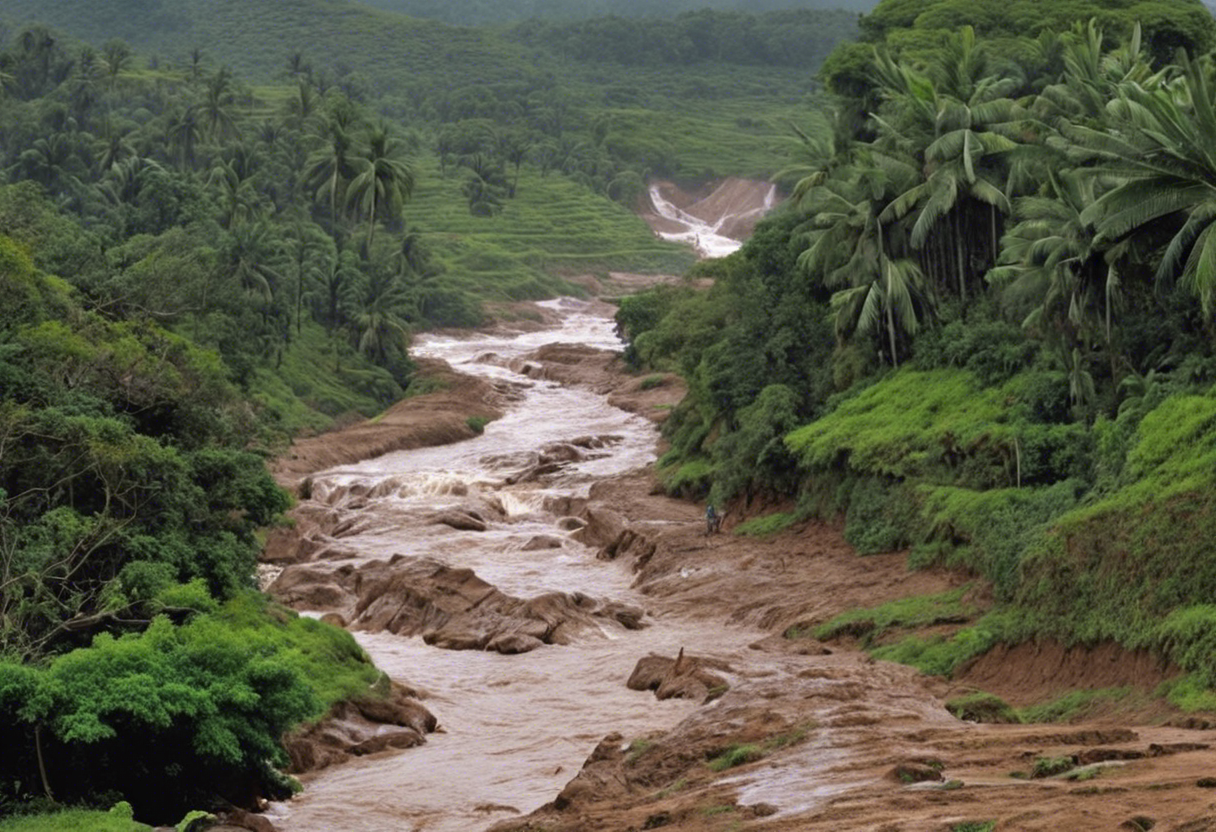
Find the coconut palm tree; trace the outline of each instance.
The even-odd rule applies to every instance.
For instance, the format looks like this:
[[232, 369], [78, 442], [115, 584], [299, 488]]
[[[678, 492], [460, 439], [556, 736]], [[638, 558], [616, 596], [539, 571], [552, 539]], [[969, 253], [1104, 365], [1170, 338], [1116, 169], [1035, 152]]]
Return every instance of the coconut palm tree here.
[[193, 168], [196, 163], [196, 152], [203, 135], [197, 109], [191, 106], [176, 110], [170, 117], [166, 133], [169, 146], [177, 152], [180, 166]]
[[844, 340], [885, 329], [887, 354], [893, 366], [899, 366], [899, 333], [914, 334], [932, 309], [922, 270], [907, 255], [906, 232], [883, 219], [891, 193], [901, 193], [916, 175], [914, 166], [893, 157], [863, 151], [856, 163], [832, 174], [822, 185], [809, 189], [803, 203], [810, 218], [803, 227], [808, 245], [799, 257], [798, 266], [828, 287], [842, 287], [832, 297], [838, 337]]
[[232, 86], [231, 73], [227, 67], [223, 67], [208, 80], [203, 97], [197, 108], [201, 127], [206, 137], [215, 142], [219, 142], [232, 137], [239, 136], [239, 131], [233, 111], [235, 97]]
[[1014, 206], [1018, 222], [1003, 238], [1002, 265], [990, 271], [989, 281], [1002, 287], [1008, 305], [1027, 310], [1022, 325], [1055, 344], [1067, 364], [1074, 348], [1088, 348], [1095, 333], [1101, 332], [1111, 363], [1112, 377], [1116, 372], [1113, 319], [1121, 297], [1120, 259], [1127, 249], [1122, 245], [1112, 247], [1099, 240], [1093, 226], [1082, 217], [1094, 200], [1095, 179], [1081, 172], [1074, 171], [1050, 176], [1047, 194], [1020, 198]]
[[995, 262], [998, 250], [998, 214], [1008, 214], [1011, 206], [1004, 192], [1008, 170], [1001, 157], [1019, 146], [1012, 138], [1020, 132], [1027, 115], [1009, 96], [1017, 86], [1016, 79], [983, 74], [983, 55], [969, 26], [948, 41], [939, 59], [922, 73], [880, 54], [878, 74], [887, 103], [877, 120], [880, 130], [877, 146], [922, 160], [924, 176], [891, 202], [883, 221], [891, 222], [913, 214], [910, 243], [919, 250], [933, 244], [933, 237], [952, 241], [955, 285], [961, 299], [966, 300], [968, 268], [967, 238], [976, 225], [977, 203], [988, 207], [989, 262]]
[[404, 158], [401, 145], [391, 137], [387, 125], [382, 123], [367, 133], [364, 144], [360, 147], [357, 162], [358, 172], [351, 181], [348, 190], [348, 200], [356, 212], [367, 218], [368, 230], [365, 246], [369, 258], [377, 219], [399, 217], [402, 207], [412, 194], [415, 183], [414, 170]]
[[331, 109], [321, 126], [321, 146], [310, 155], [305, 164], [304, 177], [314, 189], [316, 201], [328, 204], [332, 235], [337, 236], [339, 228], [339, 207], [347, 204], [347, 185], [357, 172], [354, 156], [354, 144], [351, 134], [354, 118], [351, 110], [339, 104]]
[[100, 135], [93, 143], [94, 161], [94, 166], [98, 173], [103, 174], [108, 171], [117, 163], [136, 154], [134, 146], [129, 139], [129, 130], [124, 130], [117, 128], [107, 120], [102, 125]]
[[230, 233], [226, 252], [231, 274], [247, 294], [257, 302], [265, 319], [279, 286], [283, 283], [281, 268], [283, 256], [283, 242], [275, 234], [273, 227], [267, 221], [255, 221], [237, 225]]
[[1182, 75], [1170, 82], [1147, 86], [1131, 83], [1121, 85], [1118, 97], [1108, 109], [1118, 121], [1105, 131], [1074, 131], [1072, 136], [1080, 142], [1080, 152], [1095, 162], [1088, 174], [1114, 185], [1102, 193], [1080, 216], [1083, 221], [1093, 223], [1100, 241], [1121, 241], [1150, 230], [1169, 235], [1155, 277], [1166, 285], [1176, 280], [1199, 299], [1206, 315], [1216, 306], [1216, 104], [1207, 70], [1181, 52], [1177, 59]]
[[129, 45], [119, 39], [112, 39], [103, 46], [100, 67], [105, 77], [107, 88], [112, 92], [117, 86], [119, 77], [124, 72], [129, 69], [132, 63], [132, 51]]
[[357, 301], [353, 308], [349, 325], [356, 348], [374, 361], [382, 365], [386, 364], [394, 351], [405, 351], [409, 334], [408, 318], [412, 306], [410, 294], [394, 273], [376, 271], [365, 281], [356, 294]]

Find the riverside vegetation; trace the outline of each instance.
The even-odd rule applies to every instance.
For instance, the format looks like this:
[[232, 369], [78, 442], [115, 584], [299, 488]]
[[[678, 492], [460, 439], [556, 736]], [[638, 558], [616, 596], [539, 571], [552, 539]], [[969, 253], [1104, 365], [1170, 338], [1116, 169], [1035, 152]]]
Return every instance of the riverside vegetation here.
[[[281, 608], [256, 592], [255, 569], [263, 529], [281, 521], [292, 500], [266, 472], [265, 460], [295, 435], [382, 410], [421, 382], [406, 350], [410, 333], [422, 327], [478, 325], [486, 304], [578, 292], [565, 277], [612, 269], [682, 272], [693, 254], [656, 238], [630, 208], [650, 176], [768, 175], [782, 166], [782, 121], [804, 107], [805, 75], [856, 29], [853, 17], [834, 12], [799, 11], [797, 19], [722, 12], [671, 24], [679, 36], [714, 35], [670, 66], [619, 66], [622, 49], [577, 64], [569, 55], [596, 30], [474, 31], [341, 3], [54, 3], [17, 1], [0, 15], [0, 743], [0, 817], [68, 806], [116, 808], [107, 814], [0, 822], [2, 828], [127, 828], [194, 817], [197, 810], [289, 793], [295, 784], [277, 772], [285, 730], [322, 717], [338, 700], [386, 685], [349, 634]], [[757, 30], [746, 54], [719, 55], [723, 33], [743, 21]], [[791, 62], [781, 28], [792, 22], [814, 32], [816, 46]], [[309, 55], [341, 54], [348, 64], [312, 65]], [[265, 42], [292, 44], [275, 55]], [[703, 106], [676, 114], [690, 98]]]
[[[967, 4], [968, 31], [956, 3], [885, 2], [862, 20], [863, 43], [835, 51], [823, 79], [839, 101], [835, 117], [812, 112], [808, 76], [836, 43], [856, 34], [855, 17], [827, 12], [702, 12], [663, 23], [521, 23], [499, 30], [456, 28], [340, 2], [64, 2], [9, 0], [0, 68], [0, 526], [0, 814], [129, 800], [141, 820], [174, 821], [202, 805], [292, 789], [275, 770], [281, 733], [380, 678], [349, 635], [274, 606], [253, 590], [260, 531], [291, 504], [263, 463], [291, 434], [382, 409], [417, 380], [404, 344], [414, 328], [481, 323], [484, 302], [540, 298], [571, 289], [563, 276], [611, 269], [684, 270], [692, 255], [657, 240], [628, 210], [651, 176], [779, 175], [795, 198], [739, 255], [692, 270], [719, 279], [709, 293], [667, 289], [621, 304], [633, 361], [684, 371], [693, 392], [668, 423], [673, 449], [661, 469], [669, 488], [725, 501], [766, 490], [799, 495], [802, 515], [845, 513], [849, 537], [865, 552], [913, 543], [916, 563], [946, 563], [992, 581], [1001, 606], [947, 642], [900, 642], [897, 656], [942, 670], [995, 642], [1043, 634], [1156, 648], [1193, 673], [1172, 690], [1178, 702], [1205, 707], [1213, 681], [1210, 592], [1212, 319], [1205, 145], [1214, 133], [1206, 62], [1214, 28], [1197, 3], [1066, 3], [1050, 21], [1021, 2]], [[789, 118], [806, 124], [792, 164], [773, 141]], [[647, 30], [692, 43], [674, 50], [657, 38], [634, 65], [628, 45]], [[95, 826], [136, 827], [121, 803]], [[746, 24], [754, 38], [723, 40]], [[804, 32], [805, 52], [784, 36]], [[597, 60], [575, 61], [593, 43]]]
[[[1213, 17], [1198, 3], [970, 3], [886, 1], [861, 20], [862, 39], [837, 49], [822, 72], [836, 99], [833, 111], [807, 129], [793, 197], [737, 254], [693, 269], [717, 280], [712, 289], [666, 288], [624, 300], [617, 319], [636, 365], [683, 373], [691, 391], [664, 426], [672, 447], [658, 466], [669, 492], [704, 497], [719, 505], [775, 494], [797, 499], [797, 517], [843, 518], [846, 537], [862, 554], [908, 548], [911, 567], [945, 566], [984, 580], [995, 601], [986, 610], [960, 608], [960, 599], [915, 599], [904, 607], [861, 611], [821, 628], [825, 637], [865, 621], [866, 642], [877, 655], [945, 675], [997, 644], [1051, 638], [1073, 646], [1114, 641], [1130, 650], [1147, 649], [1186, 672], [1159, 692], [1186, 711], [1216, 709], [1216, 567], [1212, 542], [1216, 537], [1216, 239], [1211, 220], [1216, 91], [1212, 79]], [[906, 634], [920, 624], [969, 621], [951, 636]], [[769, 524], [778, 529], [797, 519], [786, 512]], [[903, 637], [874, 631], [897, 621]]]

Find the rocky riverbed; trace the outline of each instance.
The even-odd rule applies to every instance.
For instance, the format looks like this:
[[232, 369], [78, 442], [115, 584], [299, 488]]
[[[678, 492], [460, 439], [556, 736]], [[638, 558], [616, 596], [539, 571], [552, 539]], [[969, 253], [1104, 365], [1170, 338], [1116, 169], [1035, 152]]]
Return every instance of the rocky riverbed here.
[[[1152, 659], [1107, 648], [1066, 650], [1053, 644], [1025, 645], [978, 660], [955, 680], [927, 679], [908, 667], [873, 661], [853, 643], [783, 638], [850, 608], [959, 587], [961, 575], [907, 571], [903, 553], [859, 558], [831, 524], [806, 523], [758, 540], [730, 533], [740, 520], [781, 506], [731, 506], [721, 535], [704, 537], [700, 506], [657, 494], [649, 468], [658, 441], [653, 426], [683, 394], [677, 378], [648, 383], [625, 372], [613, 354], [605, 308], [592, 304], [549, 304], [540, 327], [429, 345], [458, 371], [478, 373], [476, 381], [455, 373], [447, 391], [402, 402], [386, 419], [302, 442], [279, 472], [283, 482], [308, 489], [292, 531], [278, 534], [267, 549], [273, 593], [297, 608], [348, 625], [397, 686], [396, 710], [381, 723], [359, 707], [334, 717], [354, 741], [344, 756], [335, 752], [320, 771], [299, 753], [307, 791], [268, 814], [282, 830], [367, 829], [623, 830], [628, 829], [913, 830], [996, 829], [1216, 829], [1216, 735], [1206, 723], [1162, 712], [1146, 695], [1171, 672]], [[1076, 725], [1003, 725], [959, 720], [946, 710], [946, 699], [981, 688], [1018, 705], [1049, 699], [1080, 686], [1129, 689], [1121, 708]], [[460, 431], [476, 413], [504, 414], [481, 439]], [[1053, 775], [1040, 760], [1068, 760], [1067, 770]], [[361, 463], [372, 447], [393, 453]], [[382, 734], [385, 746], [359, 745]]]

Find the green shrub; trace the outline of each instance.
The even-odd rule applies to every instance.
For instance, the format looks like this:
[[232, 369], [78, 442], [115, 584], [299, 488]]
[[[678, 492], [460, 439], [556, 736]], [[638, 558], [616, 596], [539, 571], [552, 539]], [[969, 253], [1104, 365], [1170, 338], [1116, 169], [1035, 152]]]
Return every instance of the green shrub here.
[[696, 459], [684, 463], [666, 473], [660, 469], [660, 480], [668, 494], [703, 500], [709, 493], [715, 469], [712, 463], [703, 459]]
[[710, 760], [707, 764], [711, 770], [718, 772], [758, 760], [764, 756], [764, 752], [759, 746], [747, 744], [732, 746]]
[[1003, 700], [993, 694], [979, 691], [946, 701], [946, 707], [957, 719], [973, 722], [999, 724], [1015, 724], [1022, 721], [1017, 712]]
[[790, 513], [776, 512], [772, 514], [754, 518], [739, 524], [733, 530], [734, 534], [743, 536], [762, 537], [778, 533], [785, 530], [797, 520], [796, 515]]
[[868, 642], [879, 637], [889, 629], [897, 627], [908, 628], [925, 627], [943, 623], [963, 623], [977, 613], [976, 608], [962, 601], [970, 586], [962, 586], [955, 589], [934, 595], [914, 596], [885, 603], [876, 607], [850, 610], [835, 617], [817, 628], [814, 634], [817, 639], [825, 640], [849, 633], [857, 633], [859, 624], [864, 623], [865, 637]]
[[1066, 723], [1086, 719], [1094, 708], [1127, 698], [1131, 693], [1131, 688], [1121, 687], [1105, 689], [1072, 691], [1054, 700], [1022, 708], [1017, 711], [1023, 722], [1034, 723]]
[[986, 652], [999, 642], [1011, 640], [1004, 627], [1004, 620], [999, 616], [989, 615], [973, 626], [961, 630], [949, 638], [935, 636], [927, 639], [916, 636], [910, 636], [894, 644], [875, 648], [869, 652], [878, 659], [896, 662], [913, 666], [925, 674], [949, 677], [957, 668], [967, 661]]
[[1032, 778], [1046, 778], [1061, 774], [1070, 770], [1075, 767], [1076, 761], [1073, 757], [1037, 757], [1032, 770]]
[[1211, 396], [1174, 395], [1145, 416], [1139, 425], [1118, 488], [1056, 518], [1042, 535], [1033, 536], [1021, 563], [1022, 580], [1014, 599], [1034, 612], [1053, 634], [1068, 642], [1092, 643], [1111, 638], [1129, 648], [1157, 648], [1194, 671], [1202, 669], [1209, 681], [1216, 680], [1216, 661], [1204, 643], [1215, 643], [1209, 635], [1211, 612], [1203, 608], [1216, 594], [1216, 561], [1207, 556], [1216, 532], [1216, 399]]
[[1018, 586], [1020, 560], [1031, 540], [1045, 529], [1048, 523], [1075, 506], [1083, 486], [1074, 479], [1044, 487], [984, 491], [944, 486], [923, 486], [917, 489], [921, 545], [910, 561], [913, 566], [941, 564], [983, 576], [993, 584], [997, 597], [1006, 600], [1013, 596]]
[[467, 426], [476, 434], [480, 434], [484, 432], [484, 428], [490, 421], [488, 418], [480, 416], [471, 416], [466, 421]]
[[282, 760], [281, 734], [305, 719], [317, 718], [337, 698], [366, 693], [379, 675], [348, 633], [270, 604], [262, 597], [251, 593], [238, 597], [214, 614], [200, 615], [181, 627], [158, 617], [145, 632], [118, 637], [102, 634], [89, 646], [58, 656], [46, 668], [0, 662], [0, 739], [7, 751], [0, 763], [0, 782], [38, 782], [34, 727], [41, 725], [41, 747], [58, 799], [75, 802], [117, 792], [139, 807], [141, 817], [168, 822], [218, 796], [232, 798], [249, 787], [269, 789], [277, 783], [267, 765]]
[[848, 494], [845, 521], [844, 538], [862, 555], [889, 552], [905, 547], [910, 543], [916, 528], [918, 511], [913, 494], [902, 482], [878, 477], [858, 478]]

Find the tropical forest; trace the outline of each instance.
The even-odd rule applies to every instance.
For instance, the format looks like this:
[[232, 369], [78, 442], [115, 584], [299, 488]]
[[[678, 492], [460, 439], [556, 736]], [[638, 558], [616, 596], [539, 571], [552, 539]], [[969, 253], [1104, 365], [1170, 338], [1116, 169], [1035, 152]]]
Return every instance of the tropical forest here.
[[2, 0], [0, 21], [0, 832], [274, 830], [879, 830], [1216, 829], [1216, 78], [1216, 18], [1199, 0], [498, 0], [97, 0]]

